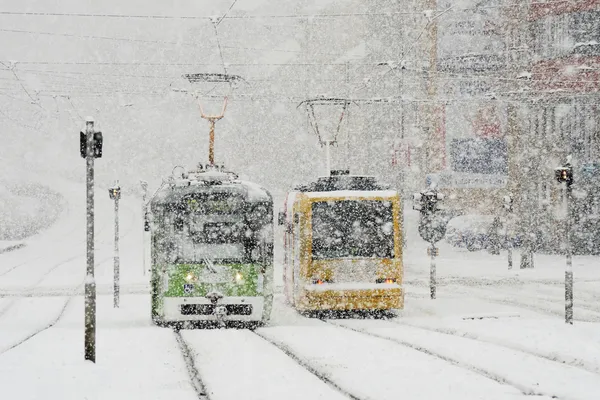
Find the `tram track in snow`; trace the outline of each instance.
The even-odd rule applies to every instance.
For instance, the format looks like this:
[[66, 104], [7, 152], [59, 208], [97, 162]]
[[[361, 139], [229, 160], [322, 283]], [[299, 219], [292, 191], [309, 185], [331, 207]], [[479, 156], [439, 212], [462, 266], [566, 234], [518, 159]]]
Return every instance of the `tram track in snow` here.
[[[42, 256], [37, 256], [28, 260], [14, 265], [1, 272], [0, 273], [0, 277], [5, 276], [14, 271], [24, 266], [29, 265], [46, 257], [46, 255], [40, 255]], [[128, 215], [130, 215], [129, 225], [124, 234], [120, 234], [122, 238], [128, 235], [133, 231], [135, 224], [132, 209], [131, 207], [123, 205], [122, 208], [129, 211]], [[95, 234], [96, 238], [105, 232], [111, 224], [109, 223], [103, 223]], [[74, 227], [67, 232], [63, 234], [60, 243], [64, 243], [65, 241], [64, 237], [70, 235], [78, 229], [78, 227]], [[78, 244], [85, 243], [87, 239], [78, 240], [73, 244]], [[96, 244], [107, 245], [111, 244], [103, 241], [97, 241]], [[79, 252], [75, 257], [85, 256], [86, 252]], [[72, 258], [61, 261], [64, 263], [69, 262]]]
[[[26, 291], [32, 291], [42, 282], [54, 271], [80, 256], [74, 256], [65, 261], [58, 263], [54, 265], [49, 269], [34, 283], [27, 288]], [[29, 296], [12, 296], [10, 301], [0, 310], [0, 319], [16, 304], [21, 300]], [[99, 262], [96, 266], [100, 266], [108, 261], [113, 257], [106, 257]], [[81, 284], [72, 287], [73, 292], [77, 291], [81, 288]], [[69, 298], [75, 297], [77, 293], [72, 293]]]
[[[518, 292], [518, 298], [526, 298], [535, 301], [539, 301], [551, 304], [561, 304], [564, 300], [564, 284], [559, 293], [558, 290], [551, 294], [548, 292], [548, 288], [539, 288], [540, 292], [532, 291], [524, 293], [522, 292]], [[577, 297], [574, 300], [575, 306], [581, 309], [600, 315], [600, 302], [596, 299], [591, 299], [586, 295], [587, 298]], [[492, 291], [499, 294], [506, 295], [512, 295], [516, 293], [498, 288], [494, 288]], [[575, 294], [577, 294], [577, 290], [575, 290]]]
[[23, 338], [3, 349], [0, 349], [0, 356], [13, 349], [21, 345], [43, 332], [53, 327], [61, 320], [72, 301], [75, 296], [74, 295], [67, 298], [56, 317], [46, 325], [41, 328], [34, 331]]
[[[84, 278], [76, 287], [74, 287], [57, 314], [51, 321], [42, 327], [35, 330], [16, 342], [3, 349], [0, 349], [0, 356], [9, 351], [25, 343], [36, 336], [45, 331], [53, 327], [62, 319], [65, 314], [67, 309], [71, 303], [73, 299], [77, 296], [77, 292], [83, 288], [85, 282]], [[18, 299], [13, 301], [14, 302], [6, 308], [10, 308]]]
[[[62, 266], [67, 264], [76, 259], [85, 256], [86, 252], [81, 252], [62, 260], [54, 264], [48, 269], [32, 284], [26, 287], [24, 291], [22, 291], [20, 296], [13, 293], [7, 296], [3, 294], [0, 288], [0, 297], [11, 297], [11, 299], [0, 311], [0, 319], [10, 309], [23, 297], [36, 297], [29, 294], [53, 272]], [[123, 207], [131, 212], [127, 213], [131, 216], [128, 227], [122, 237], [128, 236], [133, 230], [135, 223], [135, 219], [133, 216], [132, 209], [127, 206]], [[45, 256], [40, 256], [34, 259], [18, 265], [1, 274], [0, 277], [15, 269], [16, 267], [20, 267], [28, 264], [36, 260], [43, 258]], [[110, 260], [113, 256], [102, 258], [100, 262], [96, 263], [96, 268], [100, 267]], [[98, 233], [101, 233], [109, 224], [104, 224]], [[79, 241], [76, 243], [80, 243], [83, 241]]]
[[300, 357], [289, 347], [272, 339], [258, 331], [254, 330], [253, 333], [282, 352], [302, 368], [310, 373], [318, 379], [345, 397], [352, 400], [367, 400], [353, 394], [348, 391], [339, 385], [325, 374], [321, 372], [310, 364], [310, 363]]
[[[22, 345], [43, 332], [55, 326], [61, 320], [72, 301], [83, 289], [85, 278], [79, 284], [65, 289], [66, 293], [58, 293], [53, 297], [67, 297], [57, 313], [48, 323], [37, 329], [36, 329], [4, 348], [0, 348], [0, 356], [9, 351]], [[54, 264], [49, 268], [33, 283], [27, 286], [25, 290], [18, 293], [13, 293], [8, 295], [0, 293], [0, 297], [12, 297], [0, 311], [0, 319], [20, 301], [25, 298], [38, 297], [33, 293], [38, 286], [55, 271], [60, 268], [79, 258], [85, 257], [85, 253], [79, 253], [62, 260]], [[18, 268], [29, 264], [45, 257], [39, 256], [17, 265], [0, 274], [0, 277], [4, 276]], [[128, 227], [123, 237], [129, 235], [133, 229], [135, 220], [130, 212], [131, 217], [129, 221]], [[102, 258], [96, 264], [97, 269], [113, 258], [112, 256]], [[98, 233], [103, 231], [111, 224], [105, 224]], [[131, 211], [131, 208], [127, 207], [126, 208]], [[75, 231], [75, 228], [69, 232]]]
[[410, 323], [396, 319], [392, 319], [388, 322], [401, 326], [407, 326], [416, 329], [433, 332], [455, 337], [467, 339], [477, 342], [480, 342], [502, 347], [511, 350], [516, 351], [563, 365], [567, 365], [595, 374], [600, 375], [600, 368], [589, 365], [584, 361], [579, 359], [569, 360], [563, 358], [557, 355], [553, 357], [538, 351], [533, 350], [525, 346], [520, 346], [514, 343], [509, 343], [489, 338], [476, 334], [451, 328], [441, 328], [427, 327], [414, 323]]
[[181, 354], [183, 358], [191, 385], [195, 392], [199, 400], [210, 400], [204, 384], [196, 365], [195, 358], [191, 349], [191, 347], [185, 339], [179, 330], [175, 329], [173, 331]]
[[[486, 302], [505, 305], [509, 305], [547, 315], [564, 317], [564, 299], [557, 301], [535, 297], [528, 297], [532, 302], [518, 301], [519, 296], [513, 293], [502, 291], [497, 289], [483, 288], [468, 288], [468, 291], [461, 287], [460, 292], [452, 288], [453, 298], [462, 297], [454, 295], [459, 292], [465, 296], [469, 296]], [[600, 322], [600, 312], [585, 306], [580, 308], [579, 313], [577, 310], [577, 305], [574, 305], [574, 320], [584, 322]], [[535, 303], [546, 303], [545, 307], [540, 304]], [[577, 315], [584, 315], [587, 317], [580, 317]]]
[[527, 387], [516, 382], [514, 382], [488, 370], [456, 359], [439, 353], [439, 352], [411, 342], [373, 333], [365, 330], [339, 324], [323, 319], [322, 321], [327, 324], [338, 328], [347, 330], [368, 336], [388, 341], [400, 346], [406, 347], [456, 366], [460, 368], [468, 370], [500, 384], [509, 386], [517, 390], [526, 396], [548, 396], [559, 400], [558, 396], [541, 393], [530, 387]]
[[[32, 298], [55, 297], [65, 297], [70, 295], [72, 290], [72, 286], [66, 286], [62, 287], [53, 287], [42, 290], [32, 290], [28, 292], [24, 292], [20, 290], [6, 290], [0, 289], [0, 298]], [[136, 283], [132, 284], [126, 283], [120, 285], [120, 293], [123, 295], [149, 295], [150, 291], [150, 285], [146, 283]], [[96, 284], [96, 292], [98, 296], [103, 295], [112, 295], [113, 291], [113, 285], [112, 283], [105, 284]], [[83, 288], [79, 288], [75, 294], [80, 296], [84, 294]]]
[[[511, 291], [489, 285], [473, 285], [461, 286], [446, 286], [443, 293], [438, 288], [438, 296], [442, 296], [448, 299], [457, 300], [461, 299], [474, 298], [488, 303], [512, 306], [521, 309], [532, 311], [543, 315], [564, 317], [564, 298], [555, 298], [548, 295], [537, 295]], [[586, 299], [582, 300], [575, 299], [574, 307], [575, 311], [574, 320], [582, 322], [600, 322], [600, 307], [593, 305], [591, 301]], [[416, 299], [429, 299], [429, 295], [424, 293], [414, 292], [408, 292], [407, 295]], [[423, 307], [415, 306], [429, 316], [436, 315], [432, 311]], [[585, 317], [579, 317], [582, 313]]]
[[[25, 291], [30, 291], [34, 289], [50, 274], [57, 269], [62, 266], [80, 257], [80, 255], [77, 255], [63, 260], [55, 264], [51, 267], [35, 282], [27, 287]], [[20, 299], [17, 297], [13, 297], [4, 308], [0, 310], [0, 318]]]

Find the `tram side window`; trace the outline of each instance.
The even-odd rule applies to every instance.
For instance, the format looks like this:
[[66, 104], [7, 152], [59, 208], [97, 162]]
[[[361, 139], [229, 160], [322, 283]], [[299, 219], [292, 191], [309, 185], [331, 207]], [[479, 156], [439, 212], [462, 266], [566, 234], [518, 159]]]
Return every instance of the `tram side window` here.
[[326, 259], [359, 257], [378, 258], [394, 258], [394, 240], [392, 203], [387, 201], [351, 201], [317, 202], [312, 205], [312, 248], [314, 259]]
[[184, 220], [182, 216], [176, 215], [174, 219], [174, 230], [177, 232], [183, 232], [184, 228]]

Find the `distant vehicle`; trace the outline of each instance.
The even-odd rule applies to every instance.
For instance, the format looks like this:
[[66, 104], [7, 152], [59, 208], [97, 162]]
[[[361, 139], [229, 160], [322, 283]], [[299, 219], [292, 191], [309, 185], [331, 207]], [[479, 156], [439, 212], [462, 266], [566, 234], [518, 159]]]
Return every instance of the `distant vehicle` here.
[[[456, 217], [451, 219], [448, 225], [445, 239], [450, 244], [456, 247], [465, 248], [470, 251], [475, 251], [487, 249], [491, 246], [491, 232], [495, 216], [487, 215], [470, 214]], [[499, 248], [506, 248], [509, 242], [506, 236], [506, 231], [501, 221], [498, 232]], [[514, 236], [510, 241], [513, 248], [520, 247], [522, 242], [520, 236]]]
[[402, 309], [404, 305], [401, 215], [401, 200], [398, 193], [380, 185], [372, 177], [352, 176], [346, 171], [335, 176], [323, 177], [308, 185], [297, 187], [287, 195], [284, 211], [280, 214], [279, 223], [285, 226], [284, 243], [284, 289], [287, 302], [300, 312], [341, 311], [379, 311]]

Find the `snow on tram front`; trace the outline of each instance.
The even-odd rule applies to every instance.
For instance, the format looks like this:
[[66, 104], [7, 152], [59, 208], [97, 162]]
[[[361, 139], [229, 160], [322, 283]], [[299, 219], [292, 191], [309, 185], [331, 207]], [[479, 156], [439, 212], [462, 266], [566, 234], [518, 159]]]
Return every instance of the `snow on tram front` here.
[[288, 193], [284, 210], [279, 216], [279, 224], [284, 226], [284, 289], [287, 302], [300, 312], [329, 311], [381, 311], [404, 309], [401, 212], [401, 199], [399, 193], [381, 185], [372, 177], [350, 176], [348, 171], [335, 171], [331, 176], [323, 177], [308, 185], [299, 187]]
[[238, 180], [236, 174], [209, 165], [194, 172], [185, 173], [179, 178], [172, 178], [161, 187], [151, 201], [152, 235], [152, 271], [151, 284], [153, 321], [160, 325], [182, 325], [187, 322], [215, 323], [221, 326], [252, 327], [263, 325], [269, 320], [273, 301], [273, 201], [269, 192], [256, 184]]

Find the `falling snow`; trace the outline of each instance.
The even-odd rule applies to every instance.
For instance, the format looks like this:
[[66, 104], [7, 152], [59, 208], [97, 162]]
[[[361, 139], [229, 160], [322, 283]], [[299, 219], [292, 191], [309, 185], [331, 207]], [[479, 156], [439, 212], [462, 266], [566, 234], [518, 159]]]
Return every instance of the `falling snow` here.
[[[370, 399], [597, 399], [600, 392], [600, 157], [600, 1], [439, 0], [435, 1], [347, 0], [231, 0], [180, 2], [140, 1], [0, 1], [0, 372], [0, 399], [30, 399]], [[94, 191], [86, 192], [86, 165], [79, 142], [87, 128], [103, 133], [102, 157], [94, 159]], [[89, 254], [86, 195], [94, 194], [94, 255]], [[95, 332], [95, 363], [84, 359], [86, 319]], [[117, 180], [122, 190], [117, 216], [107, 191]]]

